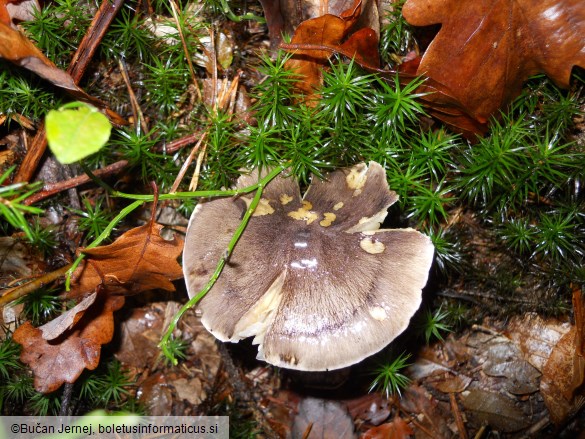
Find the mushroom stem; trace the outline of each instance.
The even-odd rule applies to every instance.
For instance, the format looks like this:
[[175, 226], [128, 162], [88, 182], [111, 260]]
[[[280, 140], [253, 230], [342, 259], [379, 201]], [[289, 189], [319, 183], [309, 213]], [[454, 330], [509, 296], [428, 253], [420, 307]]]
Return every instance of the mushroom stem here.
[[[246, 227], [251, 217], [259, 203], [265, 186], [286, 168], [286, 166], [280, 166], [273, 169], [255, 185], [250, 187], [256, 187], [256, 193], [237, 228], [234, 233], [229, 243], [226, 251], [222, 254], [212, 275], [202, 290], [188, 301], [177, 313], [172, 319], [159, 344], [165, 356], [170, 359], [175, 366], [177, 361], [172, 352], [168, 347], [169, 340], [178, 322], [184, 313], [198, 303], [208, 292], [213, 286], [219, 277], [224, 267]], [[237, 192], [242, 193], [242, 189], [238, 191], [222, 191], [222, 196], [229, 192]]]

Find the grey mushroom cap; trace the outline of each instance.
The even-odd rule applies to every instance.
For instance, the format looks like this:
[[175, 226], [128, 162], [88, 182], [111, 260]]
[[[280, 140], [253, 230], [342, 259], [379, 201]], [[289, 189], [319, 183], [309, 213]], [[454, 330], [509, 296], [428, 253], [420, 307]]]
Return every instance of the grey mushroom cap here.
[[[331, 172], [324, 181], [315, 178], [302, 198], [296, 179], [280, 175], [270, 182], [264, 190], [261, 201], [217, 282], [199, 304], [203, 325], [220, 340], [234, 342], [252, 336], [259, 349], [258, 358], [276, 366], [306, 371], [332, 370], [352, 365], [381, 350], [405, 330], [421, 302], [421, 290], [425, 286], [435, 250], [428, 237], [412, 229], [379, 230], [389, 208], [399, 197], [388, 188], [384, 169], [376, 162]], [[208, 281], [250, 202], [252, 195], [201, 202], [193, 212], [186, 235], [183, 257], [183, 269], [190, 298], [198, 293]], [[239, 178], [236, 186], [241, 189], [258, 181], [257, 172]]]

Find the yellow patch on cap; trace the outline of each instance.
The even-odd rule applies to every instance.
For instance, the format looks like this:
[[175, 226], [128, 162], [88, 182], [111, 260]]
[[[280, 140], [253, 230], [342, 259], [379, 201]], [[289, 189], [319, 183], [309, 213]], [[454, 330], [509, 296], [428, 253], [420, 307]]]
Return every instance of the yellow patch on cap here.
[[346, 176], [346, 183], [349, 189], [354, 190], [353, 197], [358, 196], [362, 191], [367, 179], [367, 172], [368, 168], [364, 164], [360, 164], [353, 167], [350, 171]]
[[307, 225], [311, 224], [311, 223], [319, 218], [319, 215], [311, 210], [313, 205], [308, 201], [302, 201], [302, 207], [295, 211], [288, 213], [288, 216], [296, 220], [306, 221]]
[[344, 203], [343, 202], [339, 202], [333, 206], [333, 210], [337, 211], [337, 210], [341, 209], [344, 205]]
[[293, 197], [288, 195], [289, 194], [281, 194], [279, 198], [282, 205], [286, 205], [292, 201], [293, 199]]
[[324, 219], [319, 223], [321, 226], [326, 227], [330, 226], [335, 220], [336, 219], [336, 215], [332, 213], [326, 212], [328, 213], [324, 213]]
[[369, 313], [371, 317], [378, 321], [382, 321], [386, 319], [388, 316], [384, 308], [383, 308], [379, 306], [376, 306], [369, 309]]
[[263, 198], [261, 198], [252, 216], [260, 216], [269, 215], [275, 212], [273, 207], [269, 205], [270, 201], [270, 200]]

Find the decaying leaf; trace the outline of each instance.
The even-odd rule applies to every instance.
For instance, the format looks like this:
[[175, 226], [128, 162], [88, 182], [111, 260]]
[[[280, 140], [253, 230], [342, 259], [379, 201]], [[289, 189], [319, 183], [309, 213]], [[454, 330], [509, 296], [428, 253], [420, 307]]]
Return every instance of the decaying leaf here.
[[486, 360], [482, 367], [485, 374], [491, 376], [502, 376], [508, 378], [506, 384], [506, 388], [510, 393], [520, 395], [533, 393], [538, 391], [539, 385], [540, 372], [524, 359], [520, 349], [510, 340], [506, 337], [501, 336], [493, 339], [486, 343]]
[[575, 319], [575, 324], [568, 333], [563, 336], [553, 349], [549, 358], [543, 368], [543, 376], [541, 381], [540, 390], [549, 411], [552, 420], [557, 424], [561, 423], [571, 414], [585, 404], [585, 397], [581, 389], [584, 382], [585, 374], [584, 342], [585, 338], [585, 306], [580, 290], [577, 286], [573, 293], [573, 303]]
[[433, 439], [452, 438], [452, 433], [447, 424], [447, 419], [451, 418], [447, 407], [440, 404], [424, 387], [417, 385], [411, 385], [403, 391], [403, 396], [400, 402], [401, 411], [416, 416], [419, 421], [412, 426], [416, 438], [429, 438]]
[[353, 422], [345, 407], [337, 401], [333, 401], [307, 397], [302, 400], [298, 407], [298, 413], [293, 421], [292, 432], [292, 437], [305, 437], [309, 439], [326, 438], [351, 439], [355, 438]]
[[15, 330], [13, 339], [22, 346], [21, 361], [29, 365], [35, 376], [35, 387], [38, 391], [46, 393], [56, 390], [65, 382], [73, 383], [86, 368], [92, 370], [98, 365], [102, 345], [111, 341], [114, 333], [113, 312], [123, 307], [124, 295], [137, 293], [156, 288], [174, 292], [172, 281], [183, 276], [177, 259], [182, 250], [182, 241], [176, 237], [168, 242], [160, 236], [161, 225], [150, 223], [126, 232], [110, 245], [84, 251], [88, 257], [87, 264], [76, 271], [77, 281], [68, 296], [79, 300], [79, 304], [67, 313], [41, 328], [35, 328], [28, 321]]
[[555, 319], [543, 319], [535, 313], [528, 313], [520, 317], [514, 317], [511, 319], [505, 334], [516, 343], [522, 351], [526, 360], [542, 373], [543, 368], [550, 356], [553, 349], [560, 339], [564, 335], [570, 330], [570, 324], [567, 322], [563, 323]]
[[448, 94], [458, 99], [478, 122], [483, 123], [520, 93], [522, 84], [529, 76], [542, 72], [546, 74], [561, 87], [568, 87], [571, 70], [574, 66], [585, 67], [585, 8], [582, 0], [482, 0], [470, 1], [448, 0], [408, 0], [403, 7], [403, 15], [411, 25], [424, 26], [441, 23], [441, 29], [424, 54], [417, 71], [444, 85]]
[[462, 401], [465, 408], [469, 411], [473, 418], [477, 420], [479, 425], [485, 423], [502, 432], [513, 432], [528, 427], [530, 422], [521, 410], [515, 406], [512, 400], [498, 393], [490, 392], [478, 389], [475, 389], [468, 392]]

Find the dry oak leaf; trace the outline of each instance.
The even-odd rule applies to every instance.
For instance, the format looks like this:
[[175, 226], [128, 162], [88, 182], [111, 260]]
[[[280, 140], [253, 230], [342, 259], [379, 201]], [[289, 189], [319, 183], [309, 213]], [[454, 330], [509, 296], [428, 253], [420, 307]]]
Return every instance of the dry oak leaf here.
[[407, 439], [414, 435], [414, 432], [410, 426], [400, 417], [396, 416], [392, 422], [383, 424], [369, 429], [359, 439]]
[[26, 322], [15, 330], [13, 337], [14, 341], [22, 345], [20, 360], [31, 368], [34, 373], [34, 385], [36, 390], [43, 393], [48, 393], [56, 390], [65, 382], [72, 383], [76, 381], [85, 368], [92, 370], [98, 367], [102, 345], [112, 340], [114, 329], [113, 312], [121, 308], [124, 303], [124, 297], [116, 296], [100, 295], [94, 304], [83, 315], [76, 323], [72, 329], [66, 331], [54, 340], [44, 340], [42, 329], [33, 327], [30, 322]]
[[78, 305], [44, 327], [36, 328], [27, 322], [16, 329], [12, 338], [23, 347], [20, 359], [33, 370], [35, 377], [34, 384], [38, 392], [48, 393], [57, 389], [65, 382], [74, 383], [85, 368], [92, 370], [98, 366], [102, 345], [111, 341], [114, 333], [114, 312], [122, 307], [125, 300], [123, 294], [133, 294], [156, 288], [174, 292], [173, 280], [182, 277], [182, 269], [176, 260], [182, 251], [183, 241], [175, 236], [173, 240], [167, 241], [160, 236], [161, 224], [148, 223], [125, 233], [110, 245], [83, 251], [89, 258], [88, 263], [76, 271], [77, 281], [67, 296], [80, 300]]
[[457, 98], [479, 122], [485, 122], [519, 94], [523, 83], [529, 76], [543, 72], [562, 87], [568, 87], [571, 71], [574, 66], [585, 67], [585, 8], [582, 0], [477, 0], [471, 1], [449, 0], [408, 0], [401, 11], [409, 23], [416, 26], [424, 26], [441, 23], [442, 27], [423, 55], [417, 74], [423, 74], [448, 87], [448, 93]]
[[152, 289], [175, 290], [172, 281], [183, 277], [181, 265], [176, 261], [183, 249], [183, 241], [176, 236], [171, 240], [166, 240], [159, 235], [163, 226], [155, 223], [149, 223], [130, 230], [123, 234], [110, 245], [81, 250], [89, 259], [85, 266], [76, 271], [74, 277], [78, 280], [69, 293], [69, 297], [80, 297], [92, 291], [99, 285], [111, 294], [135, 294]]

